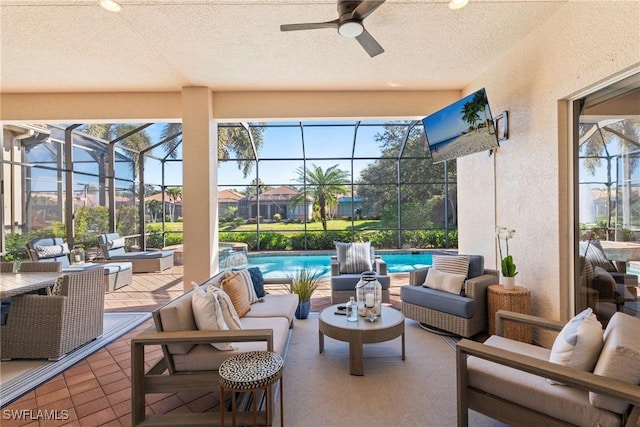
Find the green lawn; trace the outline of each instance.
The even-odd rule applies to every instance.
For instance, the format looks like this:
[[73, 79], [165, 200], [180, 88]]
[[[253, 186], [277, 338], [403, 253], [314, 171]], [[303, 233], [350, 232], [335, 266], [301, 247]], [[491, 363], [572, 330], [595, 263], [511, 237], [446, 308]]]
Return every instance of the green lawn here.
[[[305, 231], [305, 224], [301, 223], [260, 223], [260, 231], [271, 231], [288, 232]], [[381, 225], [380, 220], [361, 220], [353, 222], [353, 226], [356, 231], [363, 230], [371, 230], [380, 229]], [[352, 222], [343, 220], [331, 220], [327, 222], [327, 229], [334, 231], [342, 231], [351, 230]], [[220, 224], [220, 231], [256, 231], [256, 224], [246, 224], [238, 226], [234, 224]], [[320, 221], [309, 223], [306, 224], [307, 231], [323, 231], [322, 224]]]
[[[304, 224], [300, 223], [284, 223], [260, 223], [260, 231], [304, 231]], [[353, 223], [355, 231], [368, 230], [376, 230], [381, 228], [381, 224], [379, 220], [358, 220]], [[245, 224], [236, 227], [234, 223], [223, 223], [220, 227], [220, 231], [256, 231], [256, 224]], [[343, 220], [331, 220], [327, 222], [328, 230], [339, 231], [345, 231], [351, 229], [352, 222]], [[167, 231], [183, 231], [183, 222], [168, 222], [164, 225]], [[322, 224], [320, 221], [305, 224], [308, 231], [323, 231]], [[153, 223], [159, 226], [162, 223]]]

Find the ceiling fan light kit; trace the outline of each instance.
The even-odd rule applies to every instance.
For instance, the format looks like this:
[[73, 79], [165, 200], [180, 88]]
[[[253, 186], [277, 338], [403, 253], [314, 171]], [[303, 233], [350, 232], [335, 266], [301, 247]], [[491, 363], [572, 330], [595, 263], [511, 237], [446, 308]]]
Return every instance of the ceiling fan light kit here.
[[338, 31], [341, 36], [348, 38], [355, 38], [363, 33], [364, 28], [361, 22], [353, 21], [346, 21], [338, 26]]

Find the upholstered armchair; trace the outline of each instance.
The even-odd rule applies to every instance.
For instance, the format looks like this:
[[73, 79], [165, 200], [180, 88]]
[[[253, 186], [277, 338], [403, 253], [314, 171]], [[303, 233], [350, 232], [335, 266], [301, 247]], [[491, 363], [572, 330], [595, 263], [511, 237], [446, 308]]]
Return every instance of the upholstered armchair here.
[[[510, 425], [529, 426], [571, 425], [590, 426], [636, 426], [640, 412], [640, 319], [619, 312], [615, 313], [603, 333], [601, 325], [596, 328], [585, 328], [573, 319], [566, 329], [564, 323], [529, 315], [499, 310], [496, 315], [496, 334], [482, 343], [464, 339], [456, 347], [458, 426], [468, 426], [469, 408]], [[551, 349], [502, 337], [505, 322], [513, 322], [537, 328], [560, 332]], [[574, 337], [577, 339], [558, 343], [558, 338]], [[581, 343], [592, 343], [579, 348]]]
[[387, 265], [380, 256], [375, 254], [375, 248], [370, 245], [370, 242], [364, 242], [346, 243], [336, 242], [336, 255], [331, 257], [331, 300], [332, 304], [347, 302], [350, 296], [355, 296], [355, 288], [361, 277], [361, 274], [367, 271], [372, 271], [376, 273], [376, 278], [382, 286], [383, 302], [390, 302], [390, 278], [387, 273]]
[[[637, 297], [638, 276], [619, 271], [614, 263], [608, 259], [599, 240], [580, 241], [580, 272], [585, 290], [587, 305], [592, 307], [600, 317], [606, 310], [598, 303], [610, 303], [615, 307], [615, 311], [623, 311], [625, 301], [635, 301]], [[608, 317], [613, 313], [607, 313]]]

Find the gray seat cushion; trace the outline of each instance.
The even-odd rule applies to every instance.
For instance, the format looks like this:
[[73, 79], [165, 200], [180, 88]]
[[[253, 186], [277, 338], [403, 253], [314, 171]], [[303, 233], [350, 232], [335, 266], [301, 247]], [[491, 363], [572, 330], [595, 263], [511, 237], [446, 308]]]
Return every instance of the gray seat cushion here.
[[148, 251], [144, 252], [124, 252], [121, 254], [116, 254], [110, 253], [109, 259], [117, 260], [118, 259], [149, 259], [164, 258], [173, 255], [173, 251]]
[[[341, 274], [340, 276], [331, 276], [331, 289], [337, 291], [343, 291], [354, 290], [356, 285], [360, 281], [361, 275], [359, 274]], [[390, 287], [390, 277], [386, 276], [376, 275], [376, 279], [380, 282], [383, 290], [388, 290]]]
[[407, 285], [401, 287], [401, 300], [404, 302], [428, 308], [468, 319], [474, 316], [476, 309], [476, 301], [472, 299], [444, 291], [427, 288], [422, 286]]

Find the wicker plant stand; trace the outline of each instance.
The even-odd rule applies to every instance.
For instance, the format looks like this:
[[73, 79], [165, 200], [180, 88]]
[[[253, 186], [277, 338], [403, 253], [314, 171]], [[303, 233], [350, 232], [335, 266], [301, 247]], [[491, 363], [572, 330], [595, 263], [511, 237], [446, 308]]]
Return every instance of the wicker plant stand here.
[[[495, 313], [500, 309], [525, 314], [531, 314], [531, 292], [527, 289], [517, 285], [515, 289], [507, 290], [501, 285], [496, 284], [489, 286], [487, 291], [488, 297], [489, 334], [494, 335], [496, 330], [495, 325]], [[531, 327], [518, 324], [512, 324], [506, 322], [504, 328], [504, 337], [523, 342], [532, 343], [532, 331]]]

